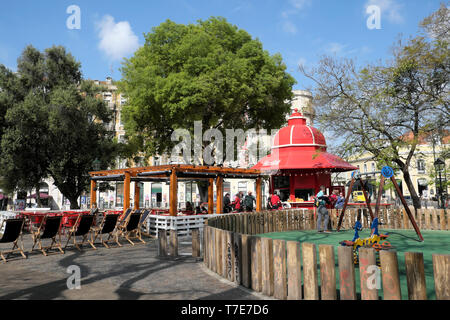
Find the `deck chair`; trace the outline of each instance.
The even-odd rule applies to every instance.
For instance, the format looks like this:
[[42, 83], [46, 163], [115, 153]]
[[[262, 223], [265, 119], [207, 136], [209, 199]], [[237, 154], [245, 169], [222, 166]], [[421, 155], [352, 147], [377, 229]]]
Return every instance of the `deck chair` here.
[[135, 242], [131, 241], [130, 237], [131, 233], [136, 232], [139, 225], [141, 214], [141, 210], [134, 210], [136, 211], [131, 214], [130, 214], [124, 225], [122, 225], [118, 231], [117, 237], [123, 237], [134, 246]]
[[[95, 216], [93, 215], [82, 215], [80, 214], [77, 219], [75, 224], [74, 225], [69, 231], [69, 233], [67, 241], [65, 246], [64, 249], [65, 250], [71, 238], [73, 237], [74, 245], [77, 249], [81, 251], [81, 247], [85, 242], [87, 238], [93, 224]], [[83, 236], [83, 238], [82, 242], [76, 242], [76, 237], [78, 236]]]
[[[111, 239], [116, 228], [117, 223], [120, 215], [118, 214], [109, 214], [104, 217], [102, 222], [100, 226], [96, 226], [91, 228], [91, 239], [89, 242], [92, 247], [96, 249], [94, 244], [96, 239], [100, 236], [100, 241], [105, 247], [110, 248], [107, 242], [115, 240], [120, 247], [118, 240], [117, 233], [114, 237], [114, 239]], [[108, 234], [108, 238], [105, 240], [103, 240], [102, 235], [104, 234]]]
[[[17, 218], [13, 219], [8, 219], [4, 220], [2, 224], [0, 229], [4, 227], [4, 232], [0, 239], [0, 243], [8, 243], [12, 242], [14, 247], [10, 250], [4, 251], [0, 251], [0, 255], [2, 259], [6, 262], [10, 254], [18, 252], [26, 259], [27, 258], [23, 251], [22, 231], [25, 220], [24, 218]], [[18, 245], [20, 240], [20, 246]], [[4, 254], [7, 254], [5, 258]]]
[[145, 244], [146, 243], [142, 238], [142, 228], [150, 213], [150, 210], [146, 210], [148, 209], [144, 210], [140, 218], [138, 226], [136, 233], [136, 239], [138, 239], [143, 243]]
[[[61, 224], [62, 216], [50, 216], [46, 215], [42, 220], [37, 230], [31, 233], [33, 242], [33, 245], [30, 251], [31, 254], [35, 247], [37, 243], [40, 251], [46, 256], [48, 251], [52, 249], [54, 244], [57, 249], [62, 253], [65, 253], [62, 249], [61, 240]], [[52, 239], [51, 245], [46, 247], [42, 247], [42, 239]]]

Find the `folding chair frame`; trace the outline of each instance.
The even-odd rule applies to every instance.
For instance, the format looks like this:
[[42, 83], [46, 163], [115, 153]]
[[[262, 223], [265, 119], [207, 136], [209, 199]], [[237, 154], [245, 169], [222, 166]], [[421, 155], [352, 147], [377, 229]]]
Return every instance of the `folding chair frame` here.
[[[13, 242], [13, 249], [9, 250], [0, 251], [0, 256], [6, 264], [8, 258], [10, 254], [19, 252], [25, 260], [27, 257], [24, 253], [22, 230], [24, 225], [25, 219], [23, 219], [23, 220], [19, 237]], [[7, 220], [4, 220], [0, 228], [1, 230], [6, 222], [7, 224]], [[7, 253], [6, 257], [3, 255]], [[20, 242], [20, 247], [19, 244], [19, 240]], [[14, 248], [18, 247], [17, 248], [17, 249]]]
[[[83, 234], [83, 238], [82, 242], [76, 242], [76, 238], [75, 234], [78, 228], [78, 225], [83, 215], [81, 213], [77, 218], [77, 219], [74, 225], [69, 231], [69, 235], [65, 246], [64, 249], [65, 250], [71, 238], [73, 237], [74, 246], [80, 251], [87, 238], [89, 234], [89, 230], [84, 236]], [[95, 215], [94, 218], [92, 220], [92, 224], [94, 223]]]
[[[130, 238], [130, 234], [136, 231], [139, 226], [139, 222], [138, 225], [135, 229], [128, 231], [126, 230], [130, 220], [131, 216], [136, 213], [137, 210], [136, 210], [129, 214], [129, 215], [126, 220], [124, 225], [120, 226], [120, 229], [118, 229], [117, 238], [117, 239], [120, 237], [124, 237], [130, 244], [134, 246], [135, 244]], [[142, 212], [139, 213], [139, 221], [142, 214]]]
[[[107, 248], [109, 249], [108, 243], [111, 241], [115, 241], [118, 245], [119, 246], [123, 246], [119, 243], [118, 238], [118, 236], [117, 229], [119, 221], [117, 220], [115, 227], [109, 234], [108, 232], [108, 238], [105, 240], [103, 240], [103, 233], [101, 233], [104, 223], [106, 216], [105, 216], [101, 226], [94, 228], [96, 229], [91, 229], [91, 240], [88, 240], [89, 244], [91, 245], [93, 249], [97, 249], [94, 244], [96, 239], [100, 236], [100, 240], [103, 245]], [[111, 237], [115, 237], [112, 240]]]
[[[37, 242], [39, 246], [38, 250], [39, 250], [46, 256], [47, 256], [47, 252], [52, 249], [54, 244], [56, 244], [55, 248], [56, 248], [63, 254], [65, 253], [64, 252], [62, 248], [61, 239], [61, 225], [60, 227], [57, 234], [53, 237], [51, 238], [52, 242], [50, 246], [46, 246], [46, 247], [42, 246], [41, 238], [41, 234], [40, 233], [48, 217], [48, 215], [46, 215], [42, 220], [40, 226], [39, 226], [37, 231], [31, 233], [33, 241], [33, 245], [30, 251], [31, 254]], [[56, 238], [58, 236], [59, 239], [57, 243]]]

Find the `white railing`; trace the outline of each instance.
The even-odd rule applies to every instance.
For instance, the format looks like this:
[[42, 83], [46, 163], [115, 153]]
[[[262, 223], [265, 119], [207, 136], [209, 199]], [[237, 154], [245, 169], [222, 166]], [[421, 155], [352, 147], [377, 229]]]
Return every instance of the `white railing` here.
[[150, 235], [158, 237], [158, 230], [176, 230], [179, 237], [192, 235], [191, 234], [192, 229], [198, 229], [203, 230], [205, 220], [213, 217], [220, 216], [224, 216], [224, 214], [219, 215], [215, 214], [206, 214], [204, 215], [197, 215], [175, 216], [150, 215], [147, 221], [147, 231]]

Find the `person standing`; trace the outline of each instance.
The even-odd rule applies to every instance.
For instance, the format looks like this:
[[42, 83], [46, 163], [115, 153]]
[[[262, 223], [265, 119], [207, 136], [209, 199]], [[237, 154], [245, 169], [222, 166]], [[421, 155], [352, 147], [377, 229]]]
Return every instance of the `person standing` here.
[[234, 210], [238, 211], [239, 213], [241, 210], [241, 200], [240, 195], [238, 192], [235, 196], [235, 198], [233, 202], [232, 203], [233, 208], [234, 206]]
[[[325, 194], [325, 186], [321, 185], [323, 186], [320, 186], [320, 191], [317, 193], [316, 198], [317, 198], [319, 202], [318, 211], [317, 209], [318, 214], [317, 225], [318, 232], [331, 233], [328, 230], [329, 213], [326, 207], [326, 203], [330, 201], [329, 200], [328, 198]], [[323, 230], [322, 227], [322, 220], [324, 224]]]
[[228, 193], [226, 193], [226, 194], [223, 201], [223, 207], [224, 213], [228, 213], [232, 211], [231, 204], [230, 194]]
[[253, 210], [253, 204], [256, 203], [256, 198], [253, 196], [251, 191], [250, 190], [246, 196], [245, 195], [244, 201], [245, 211], [252, 212]]

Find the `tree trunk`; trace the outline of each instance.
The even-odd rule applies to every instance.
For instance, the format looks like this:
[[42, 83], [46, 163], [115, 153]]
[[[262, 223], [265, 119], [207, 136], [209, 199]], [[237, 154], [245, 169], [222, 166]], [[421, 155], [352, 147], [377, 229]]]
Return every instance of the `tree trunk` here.
[[414, 208], [417, 210], [417, 209], [421, 209], [421, 204], [419, 196], [417, 194], [410, 176], [410, 174], [407, 168], [403, 170], [402, 169], [404, 179], [411, 196]]
[[70, 204], [70, 209], [78, 209], [80, 208], [78, 202], [78, 196], [70, 196], [66, 198], [70, 199], [69, 200]]
[[42, 207], [42, 204], [40, 196], [40, 188], [38, 183], [35, 188], [36, 192], [36, 199], [37, 207], [40, 208]]
[[199, 192], [201, 201], [201, 203], [208, 202], [208, 181], [196, 181]]

